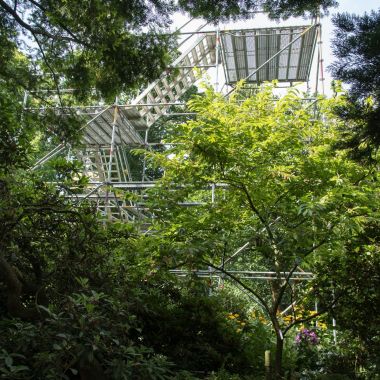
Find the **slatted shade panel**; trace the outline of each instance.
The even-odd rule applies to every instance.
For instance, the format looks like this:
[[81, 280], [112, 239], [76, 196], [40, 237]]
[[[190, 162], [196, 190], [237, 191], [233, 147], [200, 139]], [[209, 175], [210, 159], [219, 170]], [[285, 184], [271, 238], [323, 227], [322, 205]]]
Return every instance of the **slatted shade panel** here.
[[128, 108], [117, 106], [102, 107], [77, 107], [76, 110], [68, 108], [61, 109], [57, 108], [55, 112], [63, 116], [68, 115], [72, 116], [75, 115], [82, 120], [83, 129], [82, 142], [86, 145], [110, 145], [112, 137], [112, 129], [114, 118], [115, 107], [117, 107], [116, 129], [115, 140], [115, 144], [143, 144], [144, 140], [140, 131], [147, 130], [147, 125], [141, 117], [138, 111], [134, 108]]
[[[309, 76], [316, 42], [316, 26], [312, 27], [301, 38], [295, 39], [307, 30], [310, 26], [298, 26], [296, 27], [286, 27], [243, 30], [236, 30], [229, 32], [221, 32], [222, 51], [224, 68], [226, 76], [227, 83], [231, 84], [246, 78], [263, 64], [268, 61], [268, 63], [249, 78], [248, 82], [253, 83], [260, 83], [266, 81], [277, 80], [281, 82], [300, 82], [307, 81]], [[293, 41], [295, 42], [285, 49], [284, 48]], [[283, 49], [281, 53], [276, 56], [275, 55]]]
[[[116, 122], [115, 145], [126, 144], [140, 144], [144, 143], [144, 140], [139, 132], [146, 129], [146, 125], [136, 109], [132, 108], [128, 109], [120, 107], [117, 108], [118, 115]], [[91, 114], [82, 113], [82, 116], [88, 119], [87, 125], [84, 131], [82, 139], [86, 145], [110, 145], [112, 136], [112, 127], [114, 116], [115, 105], [99, 113], [95, 118], [91, 118]]]

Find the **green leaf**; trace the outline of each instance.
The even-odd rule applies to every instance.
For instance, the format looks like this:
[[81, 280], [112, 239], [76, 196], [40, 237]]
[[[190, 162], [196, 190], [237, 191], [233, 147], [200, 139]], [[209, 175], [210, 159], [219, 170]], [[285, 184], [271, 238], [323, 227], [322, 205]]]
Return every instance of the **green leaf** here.
[[4, 360], [5, 360], [5, 363], [7, 367], [11, 369], [13, 364], [13, 358], [10, 356], [6, 356]]

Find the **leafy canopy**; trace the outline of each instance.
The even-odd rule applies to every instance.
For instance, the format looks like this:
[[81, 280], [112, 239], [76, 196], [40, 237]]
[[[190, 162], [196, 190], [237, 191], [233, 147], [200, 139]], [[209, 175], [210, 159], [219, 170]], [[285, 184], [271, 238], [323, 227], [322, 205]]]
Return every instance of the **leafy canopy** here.
[[169, 62], [168, 52], [171, 48], [171, 41], [169, 37], [158, 33], [169, 24], [169, 16], [173, 10], [172, 2], [160, 1], [143, 2], [139, 1], [82, 1], [76, 2], [43, 0], [41, 1], [19, 1], [13, 5], [6, 1], [0, 1], [0, 11], [1, 21], [0, 25], [1, 35], [7, 35], [7, 39], [15, 42], [18, 47], [39, 63], [37, 74], [41, 71], [53, 75], [56, 85], [61, 84], [63, 76], [66, 86], [88, 91], [94, 87], [106, 97], [114, 96], [122, 91], [129, 91], [150, 80], [157, 78]]
[[379, 147], [380, 143], [380, 65], [380, 10], [359, 16], [346, 13], [336, 15], [333, 20], [337, 32], [333, 41], [333, 52], [338, 60], [330, 67], [334, 77], [350, 85], [349, 95], [350, 103], [338, 110], [342, 118], [348, 122], [343, 130], [344, 134], [344, 145], [353, 148], [357, 156], [370, 155], [371, 151]]
[[[208, 87], [203, 95], [195, 96], [189, 103], [190, 108], [197, 113], [196, 119], [175, 127], [166, 142], [171, 148], [165, 153], [152, 154], [152, 158], [165, 172], [158, 188], [152, 193], [165, 191], [166, 197], [154, 198], [152, 205], [159, 221], [183, 248], [187, 256], [191, 247], [203, 257], [218, 257], [223, 235], [232, 234], [239, 236], [240, 244], [257, 239], [262, 243], [254, 249], [259, 251], [268, 269], [274, 269], [278, 263], [277, 270], [288, 270], [296, 260], [305, 258], [319, 246], [328, 243], [333, 243], [337, 236], [360, 229], [361, 215], [369, 212], [368, 197], [372, 196], [371, 180], [359, 165], [349, 160], [345, 151], [334, 151], [330, 145], [338, 139], [337, 128], [343, 124], [333, 113], [334, 105], [343, 104], [344, 99], [320, 100], [317, 111], [302, 99], [302, 95], [296, 90], [291, 90], [283, 97], [276, 100], [272, 85], [265, 85], [255, 96], [247, 99], [240, 96], [238, 92], [228, 100]], [[222, 184], [216, 189], [214, 203], [209, 189], [211, 184]], [[198, 202], [198, 207], [183, 207], [178, 204], [186, 202]], [[230, 250], [239, 247], [232, 244]]]
[[294, 16], [316, 15], [321, 9], [326, 12], [328, 8], [338, 5], [336, 0], [320, 0], [316, 1], [302, 0], [266, 0], [262, 1], [258, 0], [239, 0], [217, 1], [213, 0], [201, 1], [189, 1], [179, 0], [180, 7], [189, 12], [192, 16], [199, 17], [203, 17], [210, 21], [216, 22], [221, 19], [229, 19], [248, 18], [252, 16], [252, 12], [263, 10], [268, 13], [270, 18], [276, 19], [283, 18], [287, 18]]

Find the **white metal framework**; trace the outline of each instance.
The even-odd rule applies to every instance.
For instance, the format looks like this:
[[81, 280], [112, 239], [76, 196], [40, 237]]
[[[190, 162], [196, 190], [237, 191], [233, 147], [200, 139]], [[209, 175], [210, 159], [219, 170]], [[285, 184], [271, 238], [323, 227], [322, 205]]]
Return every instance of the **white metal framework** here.
[[[117, 189], [122, 189], [138, 193], [154, 184], [146, 174], [145, 163], [141, 163], [141, 171], [137, 174], [131, 167], [130, 149], [137, 146], [150, 148], [149, 131], [161, 117], [166, 116], [171, 106], [181, 104], [180, 99], [198, 80], [194, 67], [204, 72], [212, 68], [216, 71], [216, 88], [219, 88], [220, 67], [223, 67], [225, 96], [232, 92], [237, 81], [244, 79], [249, 84], [257, 85], [265, 81], [277, 80], [289, 84], [308, 81], [310, 73], [320, 25], [316, 23], [303, 26], [250, 29], [214, 30], [202, 31], [203, 27], [185, 34], [190, 35], [180, 44], [181, 48], [186, 47], [180, 55], [158, 79], [148, 85], [137, 97], [127, 104], [122, 104], [118, 101], [111, 105], [105, 106], [93, 105], [81, 107], [55, 107], [54, 111], [63, 116], [76, 114], [82, 122], [82, 140], [83, 148], [76, 151], [75, 156], [83, 162], [84, 173], [89, 179], [88, 190], [82, 194], [76, 194], [72, 197], [78, 200], [89, 199], [97, 202], [98, 207], [109, 220], [121, 219], [130, 220], [145, 215], [143, 200], [126, 201], [117, 195]], [[60, 144], [37, 162], [33, 169], [37, 169], [53, 157], [66, 151], [66, 144]], [[44, 111], [44, 109], [34, 109], [34, 111]]]

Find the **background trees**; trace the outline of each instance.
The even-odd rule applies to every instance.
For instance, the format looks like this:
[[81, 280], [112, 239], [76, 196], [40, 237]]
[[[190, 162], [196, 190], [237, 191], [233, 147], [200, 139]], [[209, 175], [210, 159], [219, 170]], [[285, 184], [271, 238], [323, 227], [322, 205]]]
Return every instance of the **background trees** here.
[[333, 50], [337, 60], [331, 67], [334, 77], [351, 85], [348, 94], [350, 102], [338, 111], [341, 117], [348, 122], [342, 131], [345, 145], [352, 148], [357, 157], [370, 156], [374, 149], [378, 149], [380, 141], [380, 113], [379, 109], [380, 89], [379, 79], [380, 65], [380, 11], [373, 11], [363, 16], [359, 16], [351, 14], [338, 14], [333, 19], [336, 30], [336, 35], [333, 41]]
[[[356, 366], [362, 366], [368, 369], [370, 377], [376, 375], [379, 367], [377, 351], [379, 351], [379, 335], [377, 329], [379, 322], [379, 271], [380, 261], [378, 241], [378, 221], [369, 219], [360, 233], [349, 238], [345, 245], [343, 253], [339, 255], [332, 253], [322, 256], [316, 266], [315, 271], [316, 275], [315, 286], [324, 299], [331, 300], [335, 297], [339, 299], [330, 314], [338, 321], [338, 339], [343, 347], [345, 346], [348, 363], [344, 365], [352, 370], [356, 361]], [[342, 359], [336, 357], [337, 362]]]
[[291, 16], [295, 16], [316, 15], [319, 10], [327, 11], [329, 8], [337, 5], [337, 1], [333, 0], [304, 1], [294, 0], [282, 0], [276, 1], [268, 0], [264, 1], [246, 0], [220, 1], [209, 0], [205, 1], [185, 1], [179, 0], [180, 7], [195, 17], [203, 17], [210, 21], [216, 22], [219, 20], [232, 18], [237, 19], [250, 17], [251, 13], [258, 10], [263, 10], [268, 13], [271, 18], [287, 18]]
[[[14, 2], [0, 1], [2, 25], [2, 33], [7, 40], [11, 40], [35, 62], [39, 60], [39, 67], [35, 67], [35, 74], [41, 73], [41, 69], [52, 76], [58, 86], [64, 77], [66, 88], [75, 88], [83, 94], [95, 87], [106, 97], [113, 97], [123, 91], [136, 89], [140, 85], [158, 77], [168, 63], [171, 44], [170, 37], [157, 33], [169, 24], [169, 17], [174, 9], [170, 2], [162, 1], [147, 2], [133, 1], [82, 2], [50, 1], [24, 1]], [[141, 60], [142, 55], [146, 58]]]

